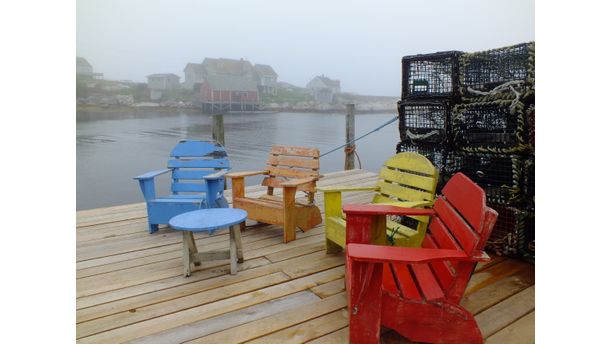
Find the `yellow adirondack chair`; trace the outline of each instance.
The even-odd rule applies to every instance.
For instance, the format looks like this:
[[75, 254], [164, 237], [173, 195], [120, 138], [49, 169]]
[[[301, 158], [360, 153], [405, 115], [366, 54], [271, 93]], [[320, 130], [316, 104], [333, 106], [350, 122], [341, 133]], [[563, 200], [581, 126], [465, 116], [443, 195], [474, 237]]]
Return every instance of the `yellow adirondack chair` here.
[[[396, 155], [386, 161], [380, 171], [377, 184], [373, 187], [320, 187], [316, 190], [324, 192], [326, 247], [327, 253], [339, 252], [345, 247], [346, 237], [346, 223], [342, 209], [342, 192], [359, 191], [377, 191], [370, 203], [385, 204], [407, 207], [426, 207], [433, 204], [438, 177], [438, 172], [435, 167], [426, 157], [414, 152], [403, 152]], [[384, 245], [388, 244], [407, 247], [420, 247], [426, 231], [429, 220], [428, 217], [417, 216], [403, 219], [392, 217], [387, 217], [387, 235], [372, 238], [372, 243]]]

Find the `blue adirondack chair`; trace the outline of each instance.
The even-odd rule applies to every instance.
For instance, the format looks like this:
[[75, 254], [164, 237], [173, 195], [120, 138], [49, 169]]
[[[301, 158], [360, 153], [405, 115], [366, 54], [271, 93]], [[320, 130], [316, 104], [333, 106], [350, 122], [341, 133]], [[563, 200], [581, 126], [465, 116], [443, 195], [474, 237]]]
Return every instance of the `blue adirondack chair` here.
[[[133, 178], [139, 181], [140, 187], [146, 201], [150, 234], [156, 232], [159, 224], [168, 224], [170, 219], [176, 215], [203, 208], [227, 208], [228, 204], [223, 195], [224, 183], [224, 176], [230, 168], [226, 152], [223, 146], [213, 142], [190, 140], [181, 140], [170, 153], [167, 169], [149, 172]], [[154, 177], [172, 171], [171, 194], [163, 197], [156, 197]]]

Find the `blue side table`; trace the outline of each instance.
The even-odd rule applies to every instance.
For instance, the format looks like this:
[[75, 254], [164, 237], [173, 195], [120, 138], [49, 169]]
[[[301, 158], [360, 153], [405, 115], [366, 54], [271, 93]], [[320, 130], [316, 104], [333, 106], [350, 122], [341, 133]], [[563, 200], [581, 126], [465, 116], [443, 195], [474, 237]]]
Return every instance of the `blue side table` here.
[[[230, 274], [234, 275], [237, 271], [237, 263], [243, 262], [243, 253], [241, 236], [239, 224], [245, 221], [248, 212], [241, 209], [231, 208], [212, 208], [208, 209], [202, 209], [188, 212], [175, 216], [169, 220], [169, 224], [173, 229], [183, 231], [183, 253], [184, 275], [188, 278], [191, 274], [191, 264], [199, 265], [202, 261], [226, 259], [230, 258]], [[230, 246], [229, 250], [202, 252], [198, 252], [193, 236], [193, 232], [207, 232], [211, 236], [217, 229], [229, 227], [230, 241]]]

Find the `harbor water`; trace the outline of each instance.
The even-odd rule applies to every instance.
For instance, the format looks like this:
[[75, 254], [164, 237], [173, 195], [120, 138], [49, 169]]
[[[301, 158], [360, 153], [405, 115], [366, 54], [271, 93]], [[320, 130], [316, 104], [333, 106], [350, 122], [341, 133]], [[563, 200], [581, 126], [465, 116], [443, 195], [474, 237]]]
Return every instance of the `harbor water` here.
[[[149, 171], [165, 168], [169, 152], [180, 139], [212, 140], [212, 116], [199, 113], [167, 113], [155, 111], [124, 112], [77, 112], [76, 125], [76, 198], [77, 210], [96, 208], [140, 202], [144, 202], [137, 182], [131, 178]], [[299, 113], [274, 113], [270, 114], [229, 114], [224, 116], [225, 136], [225, 145], [230, 161], [232, 171], [260, 170], [264, 168], [270, 147], [275, 144], [317, 147], [322, 155], [345, 142], [345, 114]], [[399, 139], [397, 121], [356, 142], [357, 151], [363, 169], [377, 172], [384, 161], [395, 153], [395, 146]], [[356, 138], [392, 119], [397, 114], [389, 112], [380, 114], [355, 114]], [[321, 169], [322, 173], [342, 170], [344, 166], [344, 151], [340, 149], [321, 158]], [[167, 194], [169, 189], [169, 173], [156, 178], [156, 188], [159, 195]], [[262, 181], [260, 177], [246, 178], [247, 185], [254, 185]], [[356, 158], [355, 164], [358, 169], [359, 163]]]

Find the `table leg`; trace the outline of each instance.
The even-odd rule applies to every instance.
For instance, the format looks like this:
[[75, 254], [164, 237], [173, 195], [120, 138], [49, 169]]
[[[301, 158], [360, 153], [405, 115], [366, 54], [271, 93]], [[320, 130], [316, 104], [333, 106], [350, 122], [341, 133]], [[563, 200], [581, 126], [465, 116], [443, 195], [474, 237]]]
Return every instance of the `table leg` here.
[[[197, 246], [196, 246], [194, 237], [193, 232], [190, 231], [189, 234], [189, 246], [191, 257], [193, 257], [194, 257], [195, 254], [198, 253]], [[200, 266], [201, 264], [201, 262], [199, 260], [195, 260], [192, 258], [192, 260], [195, 266]]]
[[183, 254], [184, 276], [188, 278], [191, 274], [191, 265], [190, 267], [191, 262], [190, 241], [190, 236], [191, 232], [185, 231], [183, 231]]
[[240, 225], [233, 225], [231, 229], [234, 233], [234, 238], [236, 243], [238, 263], [242, 263], [244, 260], [243, 251], [243, 247], [241, 237]]
[[237, 271], [237, 252], [235, 236], [233, 228], [229, 230], [230, 238], [230, 273], [231, 275], [235, 275]]

